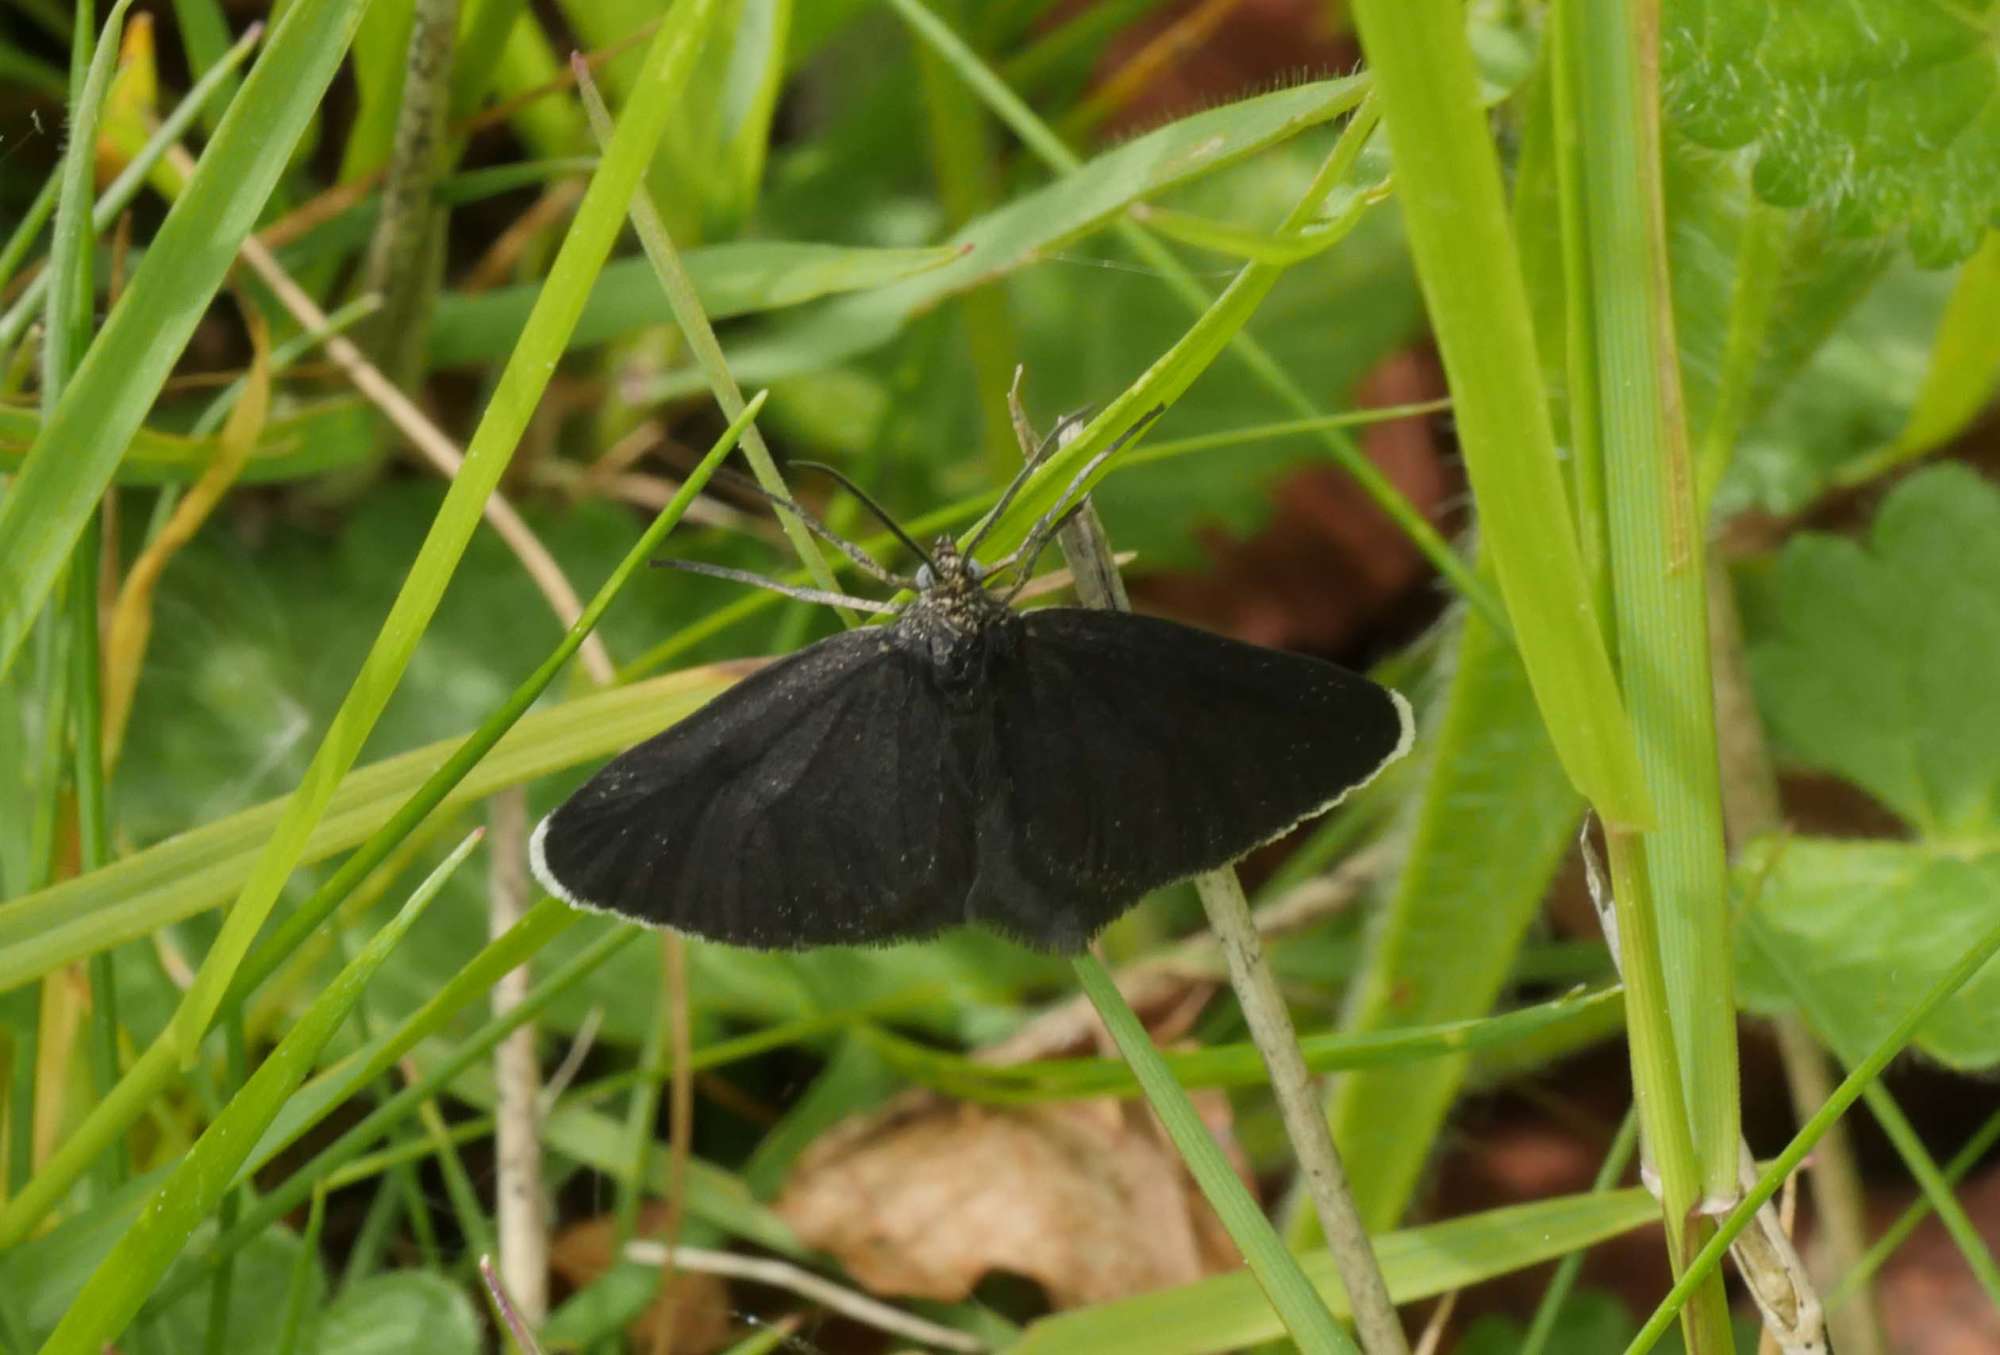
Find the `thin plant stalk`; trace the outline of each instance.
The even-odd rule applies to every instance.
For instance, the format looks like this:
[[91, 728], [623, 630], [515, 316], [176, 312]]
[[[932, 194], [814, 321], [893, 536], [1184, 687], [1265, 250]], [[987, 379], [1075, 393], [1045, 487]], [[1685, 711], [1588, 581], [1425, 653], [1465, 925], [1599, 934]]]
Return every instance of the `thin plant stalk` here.
[[459, 0], [414, 0], [406, 55], [400, 83], [393, 148], [384, 178], [377, 224], [362, 264], [360, 291], [383, 296], [385, 309], [367, 327], [371, 362], [400, 388], [409, 388], [422, 371], [423, 347], [443, 265], [445, 207], [434, 197], [450, 151], [444, 133], [449, 102], [454, 41], [458, 26]]
[[[526, 1022], [501, 1043], [494, 1054], [497, 1130], [495, 1137], [495, 1206], [498, 1252], [506, 1283], [528, 1321], [538, 1327], [548, 1312], [549, 1241], [540, 1145], [540, 1074], [535, 1026]], [[487, 804], [491, 837], [488, 914], [490, 939], [497, 940], [523, 919], [534, 896], [525, 866], [529, 824], [525, 790], [516, 785], [495, 795]], [[495, 983], [490, 1001], [495, 1015], [503, 1015], [526, 996], [532, 976], [525, 963]]]
[[1740, 1134], [1729, 909], [1707, 619], [1706, 535], [1698, 517], [1695, 468], [1688, 442], [1669, 287], [1660, 144], [1657, 4], [1642, 0], [1632, 5], [1575, 4], [1569, 17], [1579, 81], [1584, 186], [1599, 379], [1596, 391], [1577, 391], [1600, 408], [1620, 675], [1658, 823], [1646, 836], [1645, 863], [1657, 909], [1661, 955], [1704, 1211], [1735, 1199]]
[[[1288, 1013], [1233, 866], [1197, 876], [1196, 887], [1227, 962], [1232, 985], [1254, 1040], [1270, 1072], [1272, 1089], [1325, 1235], [1350, 1300], [1356, 1328], [1367, 1355], [1406, 1355], [1408, 1348], [1402, 1326], [1376, 1261], [1332, 1138], [1330, 1125], [1316, 1095]], [[1075, 580], [1079, 601], [1095, 610], [1131, 610], [1105, 531], [1088, 503], [1058, 535]], [[1022, 455], [1033, 458], [1034, 441], [1015, 397], [1010, 397]]]
[[[666, 295], [677, 322], [724, 413], [733, 419], [743, 406], [743, 397], [689, 276], [667, 232], [664, 221], [646, 193], [641, 190], [630, 199], [629, 209], [634, 229]], [[837, 592], [837, 582], [810, 532], [783, 502], [773, 505], [788, 541], [820, 590]], [[580, 53], [571, 62], [580, 96], [600, 147], [608, 146], [612, 130], [610, 114]], [[788, 502], [791, 498], [761, 435], [752, 425], [744, 439], [744, 455], [758, 481], [766, 491]], [[703, 28], [715, 0], [691, 0], [684, 21], [696, 28]], [[858, 620], [849, 609], [840, 608], [842, 621], [851, 626]]]

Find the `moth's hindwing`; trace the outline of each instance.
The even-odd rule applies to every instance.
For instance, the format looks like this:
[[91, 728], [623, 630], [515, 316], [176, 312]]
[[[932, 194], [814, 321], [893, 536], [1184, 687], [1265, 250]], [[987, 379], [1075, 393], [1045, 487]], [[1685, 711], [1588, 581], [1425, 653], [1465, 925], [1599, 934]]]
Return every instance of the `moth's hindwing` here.
[[992, 678], [993, 748], [980, 818], [979, 887], [971, 909], [982, 921], [1054, 949], [1075, 949], [1152, 888], [1221, 866], [1334, 804], [1408, 749], [1413, 723], [1401, 696], [1331, 663], [1242, 643], [1160, 619], [1103, 611], [1048, 609], [1028, 613], [1017, 660]]

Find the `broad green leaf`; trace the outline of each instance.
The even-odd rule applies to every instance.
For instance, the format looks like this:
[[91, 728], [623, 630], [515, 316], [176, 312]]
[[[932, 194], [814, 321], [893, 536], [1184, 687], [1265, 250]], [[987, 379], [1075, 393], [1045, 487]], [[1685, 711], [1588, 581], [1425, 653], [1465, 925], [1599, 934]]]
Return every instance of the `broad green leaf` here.
[[[1634, 1188], [1508, 1207], [1375, 1237], [1372, 1242], [1391, 1295], [1400, 1303], [1453, 1291], [1587, 1247], [1657, 1219], [1657, 1205], [1643, 1189]], [[1283, 1328], [1247, 1272], [1236, 1272], [1192, 1284], [1050, 1317], [1032, 1325], [1009, 1355], [1208, 1355], [1282, 1337]], [[1347, 1310], [1329, 1254], [1318, 1250], [1301, 1258], [1302, 1266], [1337, 1314]]]
[[[1810, 1022], [1847, 1062], [1857, 1061], [1900, 1020], [1926, 988], [2000, 921], [2000, 851], [1968, 855], [1918, 842], [1772, 839], [1747, 856], [1742, 867], [1745, 891], [1755, 891], [1756, 933], [1746, 940], [1742, 969], [1744, 1001], [1761, 1011], [1785, 1010], [1800, 993]], [[1927, 1055], [1956, 1068], [1985, 1071], [2000, 1061], [2000, 964], [1988, 964], [1922, 1027], [1915, 1042]]]
[[483, 1324], [463, 1289], [428, 1271], [400, 1270], [366, 1278], [342, 1290], [320, 1315], [318, 1349], [325, 1355], [405, 1355], [419, 1350], [426, 1355], [478, 1355], [483, 1349]]
[[[1096, 230], [1134, 202], [1217, 171], [1350, 110], [1362, 85], [1356, 78], [1319, 82], [1239, 101], [1176, 121], [1122, 146], [968, 224], [945, 243], [966, 256], [896, 286], [836, 300], [746, 336], [730, 348], [731, 365], [740, 381], [752, 384], [831, 366], [888, 341], [908, 320], [947, 297], [992, 280]], [[701, 388], [701, 373], [689, 370], [666, 380], [654, 394], [678, 394]]]
[[198, 164], [186, 190], [170, 212], [33, 446], [0, 508], [0, 673], [5, 673], [129, 444], [222, 281], [336, 70], [364, 7], [358, 0], [301, 0], [286, 10]]
[[[1479, 1017], [1491, 1009], [1512, 971], [1528, 925], [1538, 914], [1555, 870], [1567, 850], [1581, 805], [1550, 745], [1517, 655], [1476, 613], [1466, 610], [1442, 710], [1428, 739], [1430, 767], [1409, 849], [1391, 904], [1372, 934], [1373, 953], [1350, 1000], [1345, 1032], [1361, 1034]], [[1400, 1222], [1433, 1152], [1434, 1142], [1467, 1071], [1467, 1054], [1356, 1073], [1338, 1081], [1330, 1113], [1363, 1221], [1370, 1229], [1388, 1229]]]
[[[324, 1305], [325, 1277], [317, 1257], [301, 1256], [305, 1244], [293, 1230], [275, 1223], [237, 1252], [230, 1280], [228, 1308], [223, 1327], [226, 1349], [276, 1351], [285, 1315], [287, 1291], [296, 1267], [305, 1265], [305, 1333], [314, 1331], [314, 1317]], [[157, 1349], [190, 1352], [204, 1349], [209, 1327], [213, 1279], [162, 1305], [158, 1316], [144, 1324], [152, 1340], [133, 1343], [139, 1350], [153, 1344]], [[301, 1344], [305, 1351], [314, 1348], [309, 1339]], [[329, 1355], [343, 1347], [327, 1345]], [[205, 1224], [196, 1237], [211, 1231]]]
[[1796, 760], [1855, 782], [1906, 821], [1925, 841], [1977, 853], [2000, 840], [2000, 685], [1989, 678], [2000, 666], [2000, 492], [1966, 467], [1940, 466], [1907, 480], [1884, 501], [1865, 542], [1807, 532], [1788, 542], [1769, 581], [1745, 600], [1755, 607], [1750, 657], [1757, 693], [1772, 733]]
[[[1761, 708], [1781, 748], [1797, 761], [1856, 783], [1911, 826], [1911, 841], [1774, 840], [1742, 866], [1741, 882], [1755, 915], [1745, 958], [1746, 998], [1767, 1009], [1788, 1004], [1788, 989], [1807, 995], [1808, 1014], [1843, 1056], [1854, 1061], [1880, 1041], [1921, 992], [2000, 920], [2000, 687], [1990, 677], [2000, 666], [2000, 492], [1966, 468], [1945, 465], [1913, 476], [1885, 500], [1865, 542], [1805, 533], [1788, 544], [1773, 573], [1745, 593], [1751, 664]], [[2000, 975], [1988, 967], [1919, 1031], [1918, 1046], [1957, 1066], [1986, 1067], [2000, 1060]]]
[[[940, 267], [958, 258], [963, 251], [950, 247], [879, 249], [809, 243], [744, 241], [689, 250], [684, 259], [704, 309], [715, 319], [784, 308], [837, 293], [869, 291]], [[539, 284], [522, 284], [469, 295], [453, 293], [440, 298], [432, 324], [428, 350], [432, 363], [448, 366], [495, 359], [509, 352], [538, 292]], [[646, 259], [634, 257], [608, 263], [592, 289], [569, 343], [572, 349], [594, 345], [644, 329], [674, 323], [668, 304]]]
[[1753, 181], [1763, 200], [1785, 208], [1810, 206], [1831, 216], [1846, 234], [1904, 238], [1918, 263], [1934, 268], [1969, 256], [2000, 208], [2000, 68], [1996, 68], [1992, 0], [1940, 5], [1933, 0], [1857, 0], [1844, 4], [1767, 5], [1757, 0], [1670, 0], [1663, 13], [1662, 58], [1671, 124], [1698, 143], [1725, 150], [1755, 146]]

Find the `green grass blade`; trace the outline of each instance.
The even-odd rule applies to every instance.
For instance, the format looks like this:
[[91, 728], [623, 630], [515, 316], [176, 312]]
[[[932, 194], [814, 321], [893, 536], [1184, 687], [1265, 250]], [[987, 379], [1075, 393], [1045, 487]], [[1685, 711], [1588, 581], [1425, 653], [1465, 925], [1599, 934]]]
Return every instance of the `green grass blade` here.
[[1132, 209], [1132, 218], [1166, 238], [1203, 250], [1243, 260], [1286, 266], [1301, 262], [1334, 245], [1349, 232], [1344, 228], [1361, 220], [1359, 195], [1350, 201], [1342, 221], [1289, 232], [1269, 232], [1166, 208], [1140, 204]]
[[[1905, 1242], [1931, 1211], [1930, 1195], [1918, 1197], [1874, 1242], [1855, 1267], [1840, 1277], [1838, 1282], [1825, 1296], [1825, 1308], [1830, 1314], [1855, 1298], [1858, 1293]], [[2000, 1112], [1994, 1112], [1960, 1147], [1940, 1173], [1945, 1190], [1954, 1190], [2000, 1140]]]
[[195, 1225], [215, 1207], [262, 1130], [309, 1071], [318, 1054], [360, 996], [365, 985], [484, 834], [474, 832], [428, 877], [394, 918], [380, 930], [314, 1002], [215, 1119], [168, 1179], [158, 1188], [110, 1255], [101, 1263], [43, 1348], [43, 1355], [96, 1355], [121, 1333], [171, 1263], [179, 1255]]
[[[712, 396], [727, 415], [734, 417], [742, 407], [743, 397], [686, 268], [652, 199], [642, 191], [630, 201], [630, 214], [636, 235], [684, 338], [706, 378]], [[753, 427], [746, 432], [743, 450], [752, 473], [764, 490], [781, 501], [774, 505], [781, 529], [818, 588], [831, 592], [838, 588], [818, 542], [789, 506], [789, 492], [760, 433]], [[600, 148], [606, 144], [611, 132], [609, 113], [580, 56], [572, 59], [584, 108]], [[692, 0], [685, 9], [688, 23], [704, 29], [717, 12], [713, 0]], [[847, 625], [857, 624], [850, 608], [835, 608]]]
[[1185, 1163], [1241, 1251], [1259, 1287], [1301, 1350], [1317, 1355], [1327, 1352], [1354, 1355], [1354, 1344], [1335, 1320], [1321, 1294], [1314, 1288], [1223, 1155], [1214, 1138], [1103, 966], [1087, 953], [1074, 959], [1075, 971]]
[[[96, 199], [91, 215], [93, 230], [100, 234], [110, 227], [136, 196], [167, 151], [176, 145], [193, 121], [224, 86], [227, 78], [249, 57], [262, 31], [259, 27], [244, 35], [229, 51], [223, 64], [211, 69], [187, 94], [163, 122], [134, 148], [124, 168]], [[46, 271], [31, 278], [0, 318], [0, 351], [16, 343], [38, 311], [40, 299], [45, 295], [49, 275]], [[0, 279], [11, 275], [12, 264], [0, 264]], [[107, 127], [104, 134], [115, 138], [119, 130]], [[29, 230], [33, 209], [21, 227]]]
[[[765, 392], [758, 393], [689, 475], [678, 492], [606, 580], [557, 648], [471, 736], [453, 746], [440, 744], [423, 751], [369, 801], [368, 841], [248, 959], [232, 980], [229, 997], [240, 1001], [269, 975], [348, 893], [429, 815], [455, 795], [463, 801], [488, 792], [465, 784], [476, 770], [490, 774], [510, 761], [496, 746], [571, 659], [622, 588], [675, 525], [764, 404]], [[172, 1074], [176, 1062], [164, 1038], [147, 1051], [23, 1189], [0, 1210], [0, 1248], [19, 1238], [59, 1199], [77, 1173], [131, 1123]], [[155, 861], [133, 871], [136, 858], [71, 882], [78, 889], [51, 912], [30, 909], [21, 934], [33, 944], [48, 938], [49, 922], [71, 908], [91, 909], [94, 898], [114, 899], [140, 935], [153, 929], [143, 918], [193, 901], [185, 889], [194, 870], [187, 848], [202, 830], [161, 844], [172, 861]], [[210, 835], [235, 842], [236, 879], [248, 878], [264, 829]], [[99, 947], [113, 926], [102, 930], [87, 924], [67, 930], [70, 941]], [[353, 788], [351, 783], [335, 796], [336, 807], [315, 839], [342, 821], [339, 799]], [[166, 888], [166, 898], [145, 893], [141, 882], [156, 879]], [[0, 941], [0, 953], [37, 963]], [[283, 809], [282, 802], [264, 807], [270, 823]], [[218, 900], [233, 887], [213, 878]], [[482, 953], [482, 960], [501, 946], [497, 942]], [[367, 771], [351, 780], [368, 781]]]
[[[249, 877], [269, 836], [284, 815], [289, 800], [280, 798], [192, 830], [94, 872], [0, 904], [0, 989], [12, 987], [112, 945], [145, 936], [160, 926], [226, 902]], [[657, 733], [712, 699], [740, 676], [741, 670], [705, 667], [577, 699], [525, 717], [437, 804], [449, 811], [508, 787], [618, 751]], [[465, 743], [451, 738], [349, 773], [305, 847], [301, 863], [320, 860], [370, 839]]]
[[[1615, 1021], [1623, 993], [1614, 987], [1576, 994], [1499, 1015], [1364, 1032], [1332, 1032], [1303, 1036], [1298, 1043], [1309, 1071], [1318, 1074], [1374, 1069], [1398, 1070], [1429, 1060], [1462, 1061], [1465, 1056], [1547, 1036], [1575, 1026], [1595, 1030], [1605, 1019]], [[1130, 1097], [1143, 1093], [1135, 1070], [1122, 1060], [1103, 1058], [1043, 1059], [1021, 1064], [999, 1065], [940, 1051], [876, 1027], [865, 1035], [896, 1070], [913, 1081], [963, 1100], [993, 1104], [1024, 1104], [1105, 1096]], [[1214, 1044], [1197, 1050], [1164, 1052], [1159, 1056], [1175, 1082], [1186, 1090], [1268, 1086], [1269, 1074], [1253, 1043]]]
[[[1657, 1206], [1642, 1188], [1631, 1188], [1510, 1206], [1373, 1238], [1373, 1244], [1392, 1296], [1399, 1304], [1447, 1293], [1532, 1266], [1622, 1234], [1657, 1217]], [[1210, 1355], [1284, 1337], [1283, 1329], [1249, 1277], [1241, 1272], [1050, 1317], [1034, 1324], [1008, 1355]], [[1306, 1274], [1335, 1311], [1346, 1311], [1331, 1259], [1323, 1250], [1299, 1259]]]
[[[764, 381], [831, 366], [884, 344], [914, 316], [927, 312], [951, 296], [999, 278], [1114, 222], [1131, 204], [1243, 162], [1251, 156], [1350, 112], [1366, 93], [1367, 81], [1352, 78], [1314, 83], [1240, 101], [1183, 118], [1100, 155], [967, 224], [943, 243], [963, 251], [965, 257], [891, 287], [839, 299], [730, 345], [731, 366], [742, 381]], [[671, 374], [648, 387], [649, 396], [668, 399], [703, 389], [704, 374], [693, 369]]]
[[324, 1071], [300, 1088], [272, 1121], [247, 1159], [245, 1172], [258, 1170], [346, 1101], [360, 1095], [422, 1041], [441, 1035], [454, 1017], [484, 996], [498, 979], [527, 962], [581, 919], [581, 914], [556, 900], [544, 898], [502, 935], [485, 945], [416, 1011], [350, 1057]]
[[[922, 0], [888, 0], [900, 16], [1041, 160], [1059, 172], [1075, 175], [1081, 162], [1046, 123]], [[1349, 438], [1330, 431], [1320, 438], [1326, 450], [1452, 584], [1504, 631], [1508, 621], [1487, 590], [1431, 524]], [[1118, 220], [1112, 224], [1142, 265], [1161, 274], [1199, 320], [1212, 317], [1217, 301], [1180, 258], [1132, 220]], [[1300, 418], [1320, 413], [1307, 391], [1240, 321], [1228, 336], [1230, 349], [1261, 385]], [[1376, 126], [1377, 110], [1366, 102], [1357, 104], [1334, 157], [1341, 167], [1318, 183], [1279, 227], [1279, 235], [1298, 236], [1310, 230], [1330, 188], [1339, 182]], [[1350, 198], [1337, 213], [1346, 219], [1332, 228], [1344, 235], [1381, 196], [1372, 190]], [[1287, 265], [1267, 262], [1255, 265], [1237, 280], [1257, 277], [1265, 293]]]
[[226, 987], [303, 853], [311, 833], [390, 698], [545, 388], [660, 137], [694, 53], [686, 25], [669, 18], [649, 45], [640, 82], [567, 232], [535, 310], [502, 374], [443, 503], [375, 642], [249, 880], [245, 884], [173, 1022], [173, 1036], [184, 1062], [192, 1060]]
[[26, 459], [21, 473], [0, 508], [0, 676], [7, 672], [87, 519], [110, 482], [120, 459], [215, 293], [332, 78], [363, 7], [361, 0], [299, 0], [282, 18], [199, 163], [187, 189], [154, 236], [145, 255]]
[[1632, 734], [1590, 599], [1554, 442], [1525, 293], [1460, 6], [1435, 0], [1357, 0], [1354, 11], [1384, 110], [1408, 236], [1453, 394], [1461, 443], [1479, 512], [1483, 547], [1495, 566], [1518, 646], [1558, 755], [1574, 783], [1609, 821], [1643, 826], [1653, 817]]
[[2000, 1311], [2000, 1269], [1978, 1226], [1946, 1180], [1937, 1163], [1926, 1148], [1915, 1126], [1909, 1121], [1884, 1085], [1874, 1081], [1865, 1086], [1862, 1093], [1873, 1115], [1919, 1185], [1992, 1308]]
[[42, 352], [42, 399], [57, 403], [79, 356], [89, 344], [89, 327], [93, 319], [91, 195], [94, 182], [97, 131], [105, 93], [117, 64], [123, 21], [131, 0], [116, 0], [93, 47], [88, 49], [87, 11], [78, 10], [77, 57], [90, 50], [87, 72], [73, 99], [67, 147], [62, 162], [48, 265], [44, 275], [56, 290], [45, 307]]
[[[225, 1231], [201, 1257], [201, 1263], [178, 1276], [158, 1298], [168, 1300], [197, 1283], [206, 1271], [245, 1245], [284, 1214], [306, 1202], [314, 1192], [383, 1133], [416, 1113], [425, 1101], [438, 1095], [453, 1074], [487, 1055], [507, 1034], [545, 1009], [549, 1003], [590, 974], [626, 944], [644, 934], [636, 929], [611, 929], [535, 986], [521, 1003], [503, 1015], [491, 1018], [443, 1059], [388, 1097], [276, 1187], [258, 1198], [231, 1229]], [[434, 1010], [428, 1006], [388, 1039], [400, 1044], [402, 1032]], [[540, 929], [546, 932], [561, 905], [551, 901]], [[246, 1152], [235, 1169], [242, 1175], [254, 1170], [255, 1163]], [[528, 936], [525, 919], [514, 930]], [[259, 1139], [259, 1146], [271, 1143], [269, 1136]], [[328, 1110], [338, 1102], [321, 1105]]]
[[[1731, 929], [1707, 617], [1706, 532], [1699, 517], [1671, 314], [1657, 117], [1642, 111], [1659, 97], [1645, 77], [1637, 15], [1626, 7], [1579, 6], [1573, 11], [1581, 100], [1579, 115], [1598, 388], [1572, 387], [1573, 400], [1591, 400], [1599, 410], [1619, 673], [1657, 826], [1645, 833], [1645, 864], [1651, 880], [1670, 1015], [1704, 1202], [1730, 1200], [1737, 1190], [1740, 1130]], [[1672, 1167], [1659, 1161], [1672, 1201]]]

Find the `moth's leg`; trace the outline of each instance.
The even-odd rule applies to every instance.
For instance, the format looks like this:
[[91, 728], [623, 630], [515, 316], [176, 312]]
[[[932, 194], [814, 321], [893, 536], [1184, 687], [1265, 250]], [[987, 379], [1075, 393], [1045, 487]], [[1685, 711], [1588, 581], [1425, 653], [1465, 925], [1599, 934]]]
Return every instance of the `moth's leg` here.
[[847, 607], [876, 614], [895, 614], [899, 609], [885, 602], [815, 589], [795, 586], [751, 572], [702, 562], [663, 558], [650, 561], [654, 567], [667, 568], [743, 583], [802, 601], [840, 607]]
[[[772, 492], [745, 478], [740, 482], [744, 488], [796, 516], [809, 531], [837, 549], [866, 575], [890, 587], [914, 590], [916, 586], [914, 580], [890, 571], [854, 543], [843, 538], [808, 509], [794, 500]], [[892, 525], [892, 529], [924, 560], [929, 556]], [[873, 503], [864, 495], [859, 496], [873, 509]], [[809, 463], [820, 469], [828, 469], [816, 463]], [[851, 482], [845, 482], [845, 477], [838, 477], [851, 488]]]

